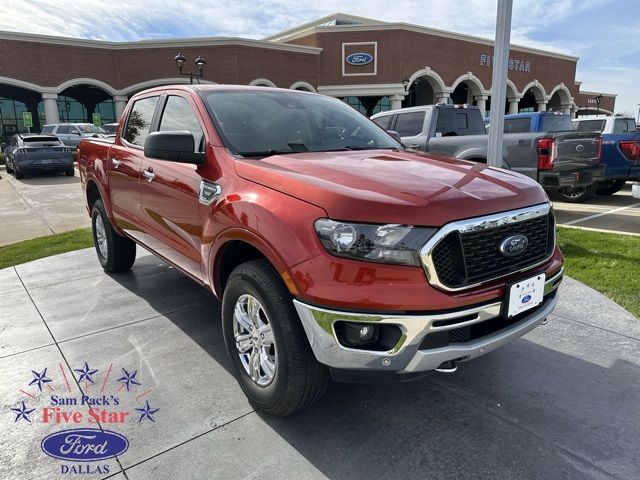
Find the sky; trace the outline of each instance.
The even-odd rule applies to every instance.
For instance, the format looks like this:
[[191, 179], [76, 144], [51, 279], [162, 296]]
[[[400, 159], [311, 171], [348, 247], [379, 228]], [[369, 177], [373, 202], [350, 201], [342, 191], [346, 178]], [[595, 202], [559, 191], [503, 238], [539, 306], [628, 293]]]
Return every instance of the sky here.
[[[348, 1], [326, 0], [315, 2], [284, 0], [190, 0], [183, 1], [167, 0], [4, 0], [0, 17], [0, 30], [118, 42], [152, 39], [221, 36], [259, 39], [338, 12], [389, 22], [401, 22], [494, 40], [498, 0], [352, 0]], [[617, 94], [615, 113], [625, 113], [638, 119], [640, 95], [640, 1], [634, 0], [513, 0], [511, 39], [512, 44], [580, 57], [577, 66], [576, 80], [582, 82], [581, 91]]]

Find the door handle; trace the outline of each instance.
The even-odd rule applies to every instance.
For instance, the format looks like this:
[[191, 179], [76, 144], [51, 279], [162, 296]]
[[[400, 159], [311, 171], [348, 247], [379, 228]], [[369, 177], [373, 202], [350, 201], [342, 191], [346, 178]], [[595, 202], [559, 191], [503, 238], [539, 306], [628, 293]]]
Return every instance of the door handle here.
[[154, 173], [153, 172], [151, 168], [150, 169], [142, 171], [143, 176], [150, 182], [155, 178], [156, 174]]
[[111, 164], [117, 169], [120, 166], [121, 162], [121, 161], [116, 158], [112, 158], [111, 160]]

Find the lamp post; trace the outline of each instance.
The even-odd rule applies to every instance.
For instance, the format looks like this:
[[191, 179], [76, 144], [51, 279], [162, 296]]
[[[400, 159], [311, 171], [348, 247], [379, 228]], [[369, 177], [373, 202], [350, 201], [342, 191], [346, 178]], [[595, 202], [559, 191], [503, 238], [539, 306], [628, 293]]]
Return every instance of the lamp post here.
[[186, 61], [186, 56], [185, 58], [180, 52], [174, 59], [179, 70], [180, 75], [190, 76], [190, 83], [193, 84], [194, 77], [203, 77], [203, 68], [206, 62], [200, 55], [195, 61], [198, 70], [197, 73], [189, 72], [183, 72], [183, 66]]
[[604, 97], [600, 94], [598, 94], [594, 99], [596, 103], [597, 106], [596, 111], [596, 117], [599, 113], [599, 107], [600, 103], [603, 98]]
[[407, 92], [409, 87], [411, 83], [410, 79], [409, 77], [405, 77], [402, 81], [402, 82], [405, 92]]

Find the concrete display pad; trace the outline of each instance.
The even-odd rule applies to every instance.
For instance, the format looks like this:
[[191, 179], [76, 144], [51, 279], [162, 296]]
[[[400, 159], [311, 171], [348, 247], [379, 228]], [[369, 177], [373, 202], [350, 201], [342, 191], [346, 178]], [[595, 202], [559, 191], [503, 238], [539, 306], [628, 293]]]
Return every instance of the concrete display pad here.
[[[456, 374], [435, 374], [419, 381], [388, 385], [333, 384], [319, 403], [290, 417], [273, 418], [253, 410], [231, 373], [220, 329], [220, 305], [211, 294], [153, 256], [141, 250], [131, 272], [109, 276], [101, 270], [92, 248], [41, 260], [0, 271], [0, 372], [0, 479], [81, 478], [156, 479], [251, 479], [389, 479], [412, 478], [463, 479], [637, 479], [640, 475], [639, 435], [640, 427], [640, 321], [605, 297], [568, 277], [561, 287], [561, 299], [548, 324], [496, 352], [460, 366]], [[109, 405], [93, 405], [94, 413], [108, 412], [101, 427], [126, 437], [129, 449], [115, 458], [94, 462], [70, 462], [46, 455], [40, 444], [46, 436], [73, 428], [96, 428], [82, 395], [94, 400], [106, 397]], [[66, 421], [62, 412], [82, 414], [81, 422]], [[70, 475], [71, 467], [93, 469]], [[62, 421], [56, 422], [56, 408], [60, 409]]]

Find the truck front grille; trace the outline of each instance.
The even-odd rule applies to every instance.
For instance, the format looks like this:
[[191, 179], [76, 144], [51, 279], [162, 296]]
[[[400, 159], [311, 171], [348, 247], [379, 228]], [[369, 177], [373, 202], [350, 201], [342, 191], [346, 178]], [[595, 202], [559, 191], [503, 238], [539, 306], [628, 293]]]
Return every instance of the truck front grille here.
[[[495, 280], [513, 273], [526, 270], [541, 264], [552, 255], [555, 244], [555, 222], [552, 210], [548, 204], [536, 207], [454, 223], [442, 229], [422, 250], [422, 258], [430, 283], [446, 290], [460, 290]], [[528, 244], [523, 251], [512, 256], [507, 256], [499, 250], [504, 241], [513, 236], [526, 237]]]

